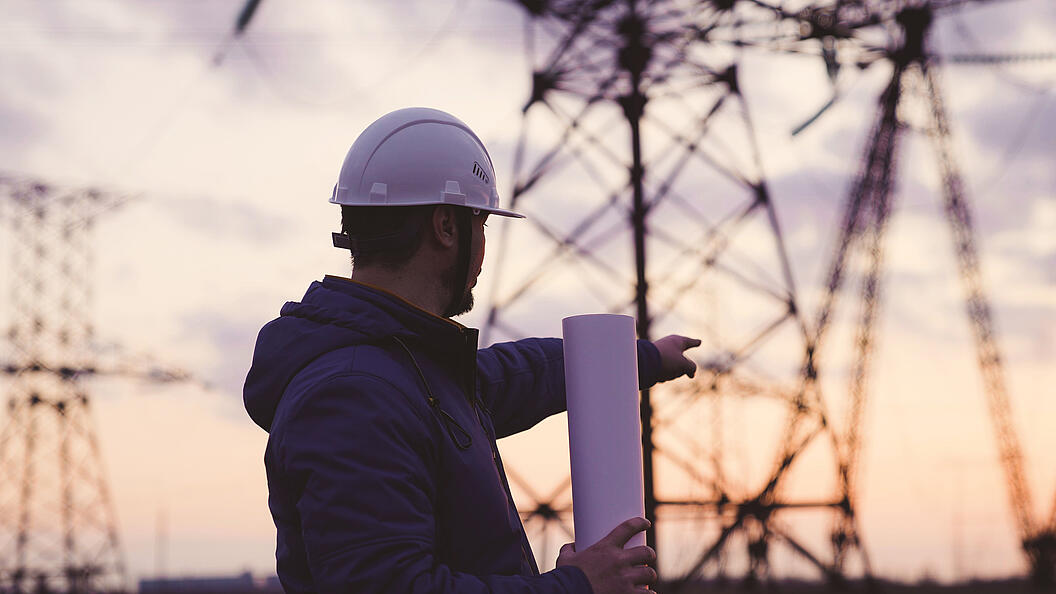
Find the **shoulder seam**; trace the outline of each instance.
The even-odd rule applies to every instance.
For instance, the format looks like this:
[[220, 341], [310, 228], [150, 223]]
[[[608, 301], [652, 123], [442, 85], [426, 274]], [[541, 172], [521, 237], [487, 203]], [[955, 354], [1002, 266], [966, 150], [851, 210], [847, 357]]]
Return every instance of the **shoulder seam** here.
[[[415, 405], [412, 398], [402, 389], [397, 386], [388, 379], [379, 375], [363, 371], [348, 371], [333, 375], [316, 385], [320, 387], [324, 386], [343, 378], [353, 378], [360, 377], [370, 379], [386, 385], [399, 394], [411, 405], [412, 409], [423, 423], [427, 421], [415, 409]], [[424, 397], [418, 405], [425, 404]]]
[[[412, 398], [403, 390], [398, 387], [386, 378], [371, 373], [359, 371], [352, 371], [335, 374], [316, 384], [313, 388], [318, 389], [328, 385], [341, 379], [356, 378], [364, 378], [376, 381], [387, 386], [400, 395], [408, 404], [412, 413], [421, 421], [425, 430], [430, 432], [429, 423], [418, 410], [418, 406], [426, 404], [424, 398], [415, 406]], [[297, 403], [297, 407], [289, 412], [290, 416], [296, 413], [304, 405], [304, 401]], [[277, 448], [282, 449], [284, 443], [279, 443]]]

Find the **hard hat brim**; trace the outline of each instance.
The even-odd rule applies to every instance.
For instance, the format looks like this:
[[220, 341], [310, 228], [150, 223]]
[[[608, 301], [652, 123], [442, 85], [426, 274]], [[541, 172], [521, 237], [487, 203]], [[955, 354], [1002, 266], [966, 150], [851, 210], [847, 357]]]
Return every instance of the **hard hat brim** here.
[[527, 216], [516, 212], [498, 208], [476, 207], [467, 206], [467, 208], [471, 208], [492, 214], [512, 218], [523, 219]]
[[455, 206], [477, 210], [505, 217], [523, 219], [527, 217], [525, 215], [512, 211], [504, 209], [492, 207], [473, 205], [452, 204], [433, 201], [417, 201], [403, 202], [396, 204], [389, 203], [387, 204], [351, 203], [339, 201], [335, 198], [332, 198], [328, 201], [332, 204], [337, 204], [342, 206], [357, 207], [371, 206], [376, 207], [398, 207], [421, 206], [442, 206], [444, 205]]

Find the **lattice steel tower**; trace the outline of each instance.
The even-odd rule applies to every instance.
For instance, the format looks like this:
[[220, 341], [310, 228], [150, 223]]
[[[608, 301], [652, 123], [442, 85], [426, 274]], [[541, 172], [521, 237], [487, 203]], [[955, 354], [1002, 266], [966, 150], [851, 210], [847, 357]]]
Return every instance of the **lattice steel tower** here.
[[1, 592], [105, 592], [126, 590], [126, 571], [116, 525], [116, 517], [91, 416], [91, 400], [82, 380], [96, 372], [89, 345], [94, 337], [89, 307], [92, 299], [92, 229], [96, 215], [122, 201], [119, 197], [92, 190], [62, 190], [40, 182], [0, 177], [2, 221], [11, 234], [10, 323], [5, 330], [13, 355], [3, 370], [9, 381], [0, 445], [0, 580]]
[[[899, 137], [908, 124], [899, 112], [903, 95], [918, 95], [929, 109], [925, 132], [935, 145], [946, 213], [951, 228], [988, 402], [1020, 538], [1037, 581], [1051, 584], [1056, 547], [1056, 508], [1047, 523], [1035, 519], [989, 306], [981, 280], [970, 207], [951, 151], [949, 127], [935, 76], [937, 56], [929, 52], [928, 35], [933, 15], [987, 0], [785, 2], [778, 0], [517, 0], [527, 13], [529, 54], [535, 54], [539, 36], [548, 42], [535, 64], [514, 168], [513, 206], [529, 215], [529, 233], [511, 228], [499, 239], [505, 244], [510, 233], [535, 234], [521, 245], [544, 246], [535, 257], [502, 254], [487, 329], [511, 339], [525, 335], [531, 309], [522, 305], [553, 280], [552, 291], [587, 288], [577, 299], [599, 309], [635, 314], [640, 336], [648, 338], [656, 324], [672, 319], [671, 330], [690, 328], [705, 335], [706, 348], [716, 354], [693, 385], [642, 393], [642, 412], [647, 516], [666, 520], [681, 509], [710, 514], [713, 528], [699, 534], [704, 546], [672, 585], [675, 591], [702, 575], [724, 578], [728, 551], [742, 548], [747, 581], [770, 580], [773, 544], [783, 546], [837, 586], [858, 575], [871, 583], [872, 569], [857, 522], [857, 479], [876, 321], [882, 296], [883, 242], [896, 182]], [[740, 59], [748, 51], [807, 54], [822, 58], [832, 82], [848, 64], [863, 70], [882, 63], [893, 70], [847, 198], [819, 309], [810, 317], [803, 311], [741, 80]], [[785, 420], [770, 472], [739, 485], [726, 468], [721, 407], [730, 396], [766, 397], [786, 404]], [[838, 299], [852, 276], [858, 281], [856, 331], [847, 389], [838, 393], [844, 418], [837, 418], [822, 391], [823, 357]], [[826, 450], [835, 489], [811, 498], [789, 493], [790, 476], [810, 451]], [[703, 317], [709, 281], [734, 296], [733, 312], [756, 329], [737, 336], [720, 336]], [[567, 481], [545, 497], [510, 473], [534, 501], [523, 512], [527, 525], [568, 525]], [[798, 509], [826, 513], [832, 524], [826, 548], [801, 539], [789, 521]], [[674, 496], [653, 476], [658, 463], [705, 486], [696, 497]], [[683, 420], [709, 401], [715, 409], [710, 445], [702, 444], [700, 428]], [[631, 302], [614, 298], [633, 287]], [[864, 262], [860, 273], [849, 261]]]
[[[535, 67], [514, 168], [513, 203], [527, 212], [540, 256], [515, 266], [501, 244], [485, 342], [495, 334], [513, 338], [527, 334], [518, 307], [555, 279], [587, 288], [577, 307], [634, 314], [640, 338], [652, 338], [658, 325], [705, 337], [705, 348], [713, 357], [695, 382], [641, 393], [646, 514], [654, 523], [647, 540], [659, 550], [656, 519], [671, 521], [687, 515], [717, 520], [694, 548], [687, 577], [696, 577], [706, 563], [724, 574], [726, 551], [735, 540], [748, 550], [746, 573], [752, 580], [769, 578], [769, 544], [780, 541], [830, 574], [832, 569], [776, 519], [791, 510], [837, 511], [842, 501], [826, 496], [787, 498], [779, 491], [800, 450], [815, 442], [826, 448], [838, 441], [822, 407], [797, 390], [798, 365], [811, 339], [765, 168], [739, 66], [745, 37], [758, 32], [771, 40], [799, 29], [798, 22], [758, 2], [622, 1], [519, 1], [529, 15], [529, 53], [540, 36], [550, 42]], [[788, 402], [790, 425], [821, 425], [807, 440], [780, 442], [773, 475], [741, 484], [724, 469], [722, 403], [727, 396], [763, 395]], [[742, 327], [732, 334], [717, 333], [706, 302], [709, 284], [751, 309], [741, 316]], [[560, 488], [525, 511], [526, 524], [561, 522], [570, 510]], [[704, 487], [698, 492], [672, 488], [678, 474]], [[705, 433], [699, 423], [701, 409], [713, 412]], [[761, 367], [778, 370], [779, 381], [754, 371]], [[871, 573], [863, 551], [858, 571]], [[541, 141], [534, 136], [549, 129], [558, 131]], [[509, 268], [527, 269], [510, 281]], [[656, 479], [665, 467], [668, 487]], [[562, 278], [562, 266], [576, 271]]]

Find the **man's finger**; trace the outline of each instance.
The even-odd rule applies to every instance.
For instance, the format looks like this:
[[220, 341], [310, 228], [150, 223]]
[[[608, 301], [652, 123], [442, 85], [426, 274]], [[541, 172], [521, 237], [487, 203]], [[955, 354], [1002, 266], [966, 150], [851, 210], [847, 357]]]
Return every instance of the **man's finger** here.
[[622, 555], [623, 562], [633, 565], [643, 565], [651, 563], [657, 558], [655, 552], [651, 547], [645, 546], [637, 546], [624, 551]]
[[683, 340], [683, 344], [682, 351], [692, 348], [700, 346], [703, 342], [699, 339], [692, 338], [686, 337], [681, 337]]
[[635, 535], [647, 529], [650, 525], [649, 521], [644, 518], [637, 517], [626, 520], [615, 528], [598, 543], [622, 548]]
[[575, 553], [575, 548], [574, 543], [566, 543], [560, 548], [559, 552], [559, 556], [568, 553]]
[[684, 357], [685, 363], [683, 367], [683, 372], [691, 378], [695, 377], [695, 372], [697, 368], [696, 362]]
[[624, 571], [624, 575], [631, 580], [632, 583], [636, 585], [650, 585], [655, 584], [658, 578], [655, 570], [647, 566], [642, 566], [638, 567], [634, 567]]

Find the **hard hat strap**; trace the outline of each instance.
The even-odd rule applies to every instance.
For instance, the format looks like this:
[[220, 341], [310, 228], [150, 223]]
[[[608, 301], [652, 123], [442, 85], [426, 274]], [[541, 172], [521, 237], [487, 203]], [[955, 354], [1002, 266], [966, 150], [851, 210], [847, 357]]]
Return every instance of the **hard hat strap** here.
[[334, 247], [351, 250], [356, 255], [363, 253], [375, 253], [397, 249], [411, 242], [420, 231], [427, 215], [431, 216], [431, 208], [422, 213], [412, 214], [402, 226], [393, 233], [368, 236], [351, 236], [343, 232], [332, 232], [332, 239]]

